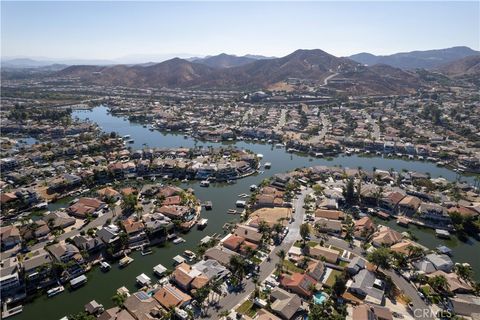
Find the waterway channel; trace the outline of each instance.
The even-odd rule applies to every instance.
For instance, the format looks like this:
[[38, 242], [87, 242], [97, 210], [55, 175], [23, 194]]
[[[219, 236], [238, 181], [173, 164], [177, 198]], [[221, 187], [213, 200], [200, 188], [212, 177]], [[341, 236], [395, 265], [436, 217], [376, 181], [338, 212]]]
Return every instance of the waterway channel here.
[[[114, 264], [109, 272], [103, 273], [96, 267], [87, 274], [88, 280], [87, 284], [72, 292], [67, 291], [50, 299], [44, 295], [37, 298], [32, 302], [24, 305], [24, 311], [14, 318], [19, 320], [48, 319], [56, 320], [66, 315], [82, 311], [85, 304], [94, 299], [108, 308], [113, 305], [111, 299], [118, 287], [125, 286], [131, 290], [136, 290], [135, 277], [144, 272], [153, 279], [157, 279], [152, 270], [154, 266], [160, 263], [167, 267], [172, 268], [172, 258], [187, 249], [195, 249], [200, 240], [205, 236], [223, 232], [222, 227], [225, 223], [233, 220], [237, 217], [227, 214], [227, 210], [234, 207], [239, 194], [248, 193], [250, 185], [259, 183], [265, 178], [277, 173], [286, 172], [297, 168], [317, 165], [338, 166], [370, 170], [374, 167], [381, 169], [408, 170], [430, 173], [432, 177], [443, 177], [450, 180], [456, 179], [457, 173], [427, 162], [386, 159], [379, 157], [341, 156], [328, 160], [288, 153], [283, 149], [277, 149], [273, 145], [243, 142], [232, 143], [238, 148], [249, 149], [264, 156], [262, 162], [271, 162], [273, 167], [262, 174], [258, 174], [239, 180], [234, 184], [213, 184], [208, 188], [202, 188], [196, 181], [183, 186], [193, 188], [197, 197], [203, 201], [209, 200], [213, 202], [213, 211], [202, 211], [201, 216], [207, 218], [209, 222], [207, 227], [201, 231], [194, 228], [183, 237], [187, 242], [177, 245], [169, 243], [164, 247], [154, 247], [152, 255], [142, 256], [137, 252], [130, 255], [136, 260], [124, 269], [120, 269]], [[123, 118], [110, 115], [106, 107], [100, 106], [90, 111], [75, 111], [72, 116], [84, 120], [88, 119], [95, 122], [106, 132], [114, 131], [122, 135], [129, 135], [135, 141], [131, 145], [134, 150], [147, 147], [169, 147], [220, 146], [221, 143], [198, 142], [191, 138], [185, 138], [181, 135], [151, 131], [140, 124], [130, 122]], [[476, 278], [480, 281], [480, 261], [476, 257], [480, 244], [471, 238], [468, 242], [461, 242], [455, 238], [451, 240], [441, 240], [436, 238], [432, 230], [418, 228], [411, 225], [409, 230], [417, 237], [419, 242], [432, 249], [443, 243], [453, 249], [453, 260], [470, 263], [476, 272]], [[406, 231], [393, 222], [378, 221], [401, 231]], [[462, 177], [463, 180], [473, 183], [473, 177]]]

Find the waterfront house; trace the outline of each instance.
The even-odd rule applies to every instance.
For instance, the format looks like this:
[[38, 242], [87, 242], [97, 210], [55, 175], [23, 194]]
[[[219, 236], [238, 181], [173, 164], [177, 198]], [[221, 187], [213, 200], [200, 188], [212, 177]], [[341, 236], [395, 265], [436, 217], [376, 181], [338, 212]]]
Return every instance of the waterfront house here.
[[397, 209], [398, 213], [403, 214], [408, 216], [412, 216], [416, 213], [422, 202], [420, 199], [414, 196], [406, 195], [398, 204]]
[[445, 272], [449, 272], [453, 269], [454, 265], [454, 264], [450, 257], [444, 254], [439, 254], [433, 253], [425, 256], [425, 259], [433, 264], [436, 270], [441, 270]]
[[224, 279], [230, 274], [229, 270], [217, 261], [212, 259], [205, 259], [207, 260], [202, 260], [192, 265], [192, 268], [197, 270], [207, 277], [209, 281], [216, 280]]
[[20, 262], [18, 261], [17, 257], [11, 257], [6, 259], [5, 259], [0, 262], [0, 298], [4, 299], [11, 294], [13, 294], [21, 288], [20, 272], [21, 272]]
[[302, 310], [302, 300], [298, 295], [290, 293], [282, 289], [277, 287], [272, 290], [269, 297], [271, 310], [277, 315], [281, 317], [282, 319], [287, 320], [294, 318], [294, 316], [298, 311]]
[[281, 275], [280, 281], [280, 285], [289, 291], [293, 292], [305, 298], [310, 298], [313, 292], [312, 289], [316, 287], [317, 281], [308, 274], [294, 273], [290, 275], [285, 274]]
[[28, 282], [33, 288], [38, 286], [42, 287], [48, 285], [51, 276], [52, 266], [53, 261], [49, 253], [43, 249], [37, 249], [39, 250], [32, 251], [25, 255], [22, 264], [24, 272], [25, 277], [28, 281]]
[[128, 236], [128, 243], [130, 248], [134, 248], [139, 247], [143, 245], [148, 242], [147, 236], [145, 232], [145, 227], [142, 221], [136, 221], [132, 219], [129, 219], [122, 221], [122, 226]]
[[181, 289], [188, 292], [188, 291], [198, 289], [203, 287], [209, 282], [209, 278], [200, 271], [185, 263], [181, 263], [175, 267], [175, 269], [172, 274], [171, 278], [176, 285]]
[[374, 234], [372, 240], [372, 244], [377, 247], [383, 246], [383, 245], [387, 246], [391, 246], [396, 243], [402, 240], [403, 236], [398, 232], [388, 227], [384, 226], [380, 226], [376, 232]]
[[127, 297], [123, 305], [126, 310], [138, 320], [151, 320], [156, 318], [160, 318], [166, 312], [156, 300], [143, 291], [139, 291], [134, 293]]
[[135, 320], [135, 319], [128, 311], [124, 309], [120, 309], [119, 307], [113, 307], [111, 308], [106, 310], [98, 316], [97, 320]]
[[233, 235], [245, 238], [246, 240], [255, 244], [260, 244], [262, 238], [262, 234], [258, 232], [256, 228], [240, 224], [237, 224], [237, 228], [233, 231]]
[[51, 254], [57, 262], [63, 263], [67, 263], [72, 260], [82, 262], [83, 259], [78, 248], [72, 244], [61, 242], [63, 243], [59, 243], [46, 247], [46, 248]]
[[82, 197], [74, 204], [67, 209], [68, 213], [73, 216], [80, 219], [84, 219], [88, 216], [98, 216], [99, 212], [107, 205], [98, 199], [92, 198]]
[[437, 270], [437, 271], [431, 273], [426, 276], [430, 278], [437, 276], [441, 276], [445, 278], [447, 282], [448, 286], [447, 291], [455, 294], [460, 293], [470, 293], [474, 291], [474, 289], [470, 284], [463, 280], [456, 274], [452, 272], [450, 273], [445, 272], [441, 270]]
[[354, 237], [361, 240], [365, 239], [367, 236], [375, 231], [375, 225], [373, 221], [370, 217], [366, 216], [355, 221], [354, 226]]
[[419, 216], [423, 219], [428, 220], [435, 224], [440, 224], [447, 225], [451, 223], [451, 219], [446, 208], [440, 205], [433, 203], [422, 203], [418, 210]]
[[382, 281], [376, 278], [374, 273], [366, 269], [362, 269], [350, 280], [347, 283], [347, 287], [350, 292], [362, 298], [365, 302], [372, 303], [378, 305], [384, 305], [384, 286]]
[[212, 259], [218, 261], [221, 265], [225, 266], [229, 266], [230, 258], [234, 255], [238, 255], [238, 253], [223, 247], [214, 247], [206, 250], [204, 257], [208, 259]]
[[163, 286], [154, 294], [154, 298], [167, 310], [173, 307], [181, 307], [185, 306], [191, 302], [192, 298], [191, 296], [183, 292], [177, 288], [169, 284]]
[[76, 236], [72, 238], [72, 240], [76, 247], [88, 253], [88, 254], [92, 254], [99, 251], [104, 247], [104, 243], [102, 241], [99, 237], [93, 237], [86, 235], [76, 235]]
[[385, 196], [380, 199], [379, 203], [381, 208], [385, 209], [393, 213], [397, 212], [397, 207], [400, 202], [405, 196], [405, 194], [403, 194], [397, 191], [393, 191], [391, 192], [390, 192]]

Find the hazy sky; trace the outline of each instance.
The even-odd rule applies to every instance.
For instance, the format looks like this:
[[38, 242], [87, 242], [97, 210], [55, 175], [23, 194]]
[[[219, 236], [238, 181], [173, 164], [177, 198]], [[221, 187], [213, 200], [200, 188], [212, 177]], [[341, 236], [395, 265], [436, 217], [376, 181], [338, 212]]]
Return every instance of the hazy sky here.
[[1, 1], [1, 53], [3, 57], [22, 56], [58, 58], [111, 59], [140, 54], [151, 56], [155, 55], [184, 53], [201, 55], [216, 54], [223, 52], [240, 55], [249, 53], [276, 56], [285, 55], [297, 49], [319, 48], [338, 56], [348, 55], [364, 51], [379, 54], [386, 54], [404, 51], [432, 49], [463, 45], [479, 50], [480, 6], [478, 0], [467, 2], [395, 2], [391, 1], [373, 2], [143, 2], [7, 2]]

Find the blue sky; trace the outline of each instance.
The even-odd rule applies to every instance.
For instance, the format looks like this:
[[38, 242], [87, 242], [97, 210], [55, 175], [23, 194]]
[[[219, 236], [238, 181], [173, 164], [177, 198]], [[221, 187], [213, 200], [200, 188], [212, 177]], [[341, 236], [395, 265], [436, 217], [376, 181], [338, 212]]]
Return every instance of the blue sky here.
[[422, 2], [397, 2], [389, 1], [363, 2], [359, 1], [349, 2], [180, 2], [75, 2], [68, 1], [52, 2], [1, 2], [1, 57], [22, 56], [60, 58], [104, 59], [146, 59], [166, 55], [194, 54], [199, 55], [217, 54], [223, 52], [240, 55], [249, 53], [271, 56], [283, 56], [297, 49], [319, 48], [338, 56], [348, 55], [360, 52], [383, 54], [415, 50], [422, 50], [463, 45], [479, 50], [480, 9], [478, 0], [467, 2], [452, 1]]

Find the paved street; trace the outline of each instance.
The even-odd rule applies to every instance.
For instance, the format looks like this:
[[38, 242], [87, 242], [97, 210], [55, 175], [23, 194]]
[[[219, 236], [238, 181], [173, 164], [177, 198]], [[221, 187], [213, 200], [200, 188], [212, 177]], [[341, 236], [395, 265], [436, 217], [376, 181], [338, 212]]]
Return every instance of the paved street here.
[[[259, 283], [263, 281], [275, 270], [276, 264], [280, 261], [276, 253], [283, 249], [288, 252], [295, 242], [300, 239], [300, 231], [299, 233], [300, 225], [303, 223], [305, 211], [303, 207], [305, 196], [310, 193], [313, 189], [306, 189], [300, 194], [294, 204], [295, 210], [295, 221], [289, 225], [289, 232], [283, 241], [281, 245], [276, 247], [270, 254], [270, 261], [264, 260], [260, 265]], [[220, 304], [221, 310], [233, 310], [236, 306], [242, 302], [253, 293], [255, 287], [251, 279], [244, 281], [245, 286], [243, 291], [238, 293], [231, 293], [221, 299]], [[220, 315], [214, 310], [210, 310], [209, 319], [218, 319]]]

